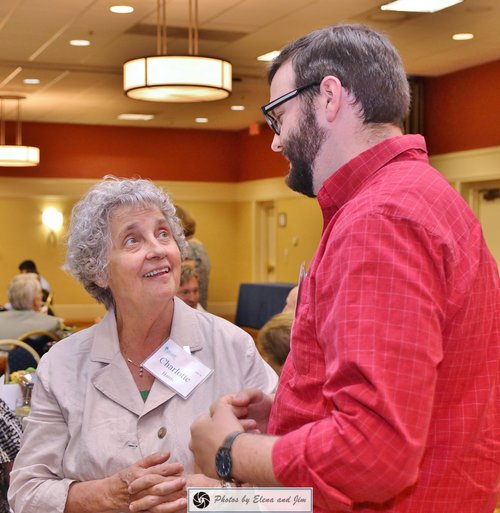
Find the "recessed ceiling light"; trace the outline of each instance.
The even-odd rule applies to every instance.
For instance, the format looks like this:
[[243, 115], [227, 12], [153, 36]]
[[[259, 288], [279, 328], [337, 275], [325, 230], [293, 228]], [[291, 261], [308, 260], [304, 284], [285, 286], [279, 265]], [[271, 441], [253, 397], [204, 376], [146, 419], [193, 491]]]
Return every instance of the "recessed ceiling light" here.
[[280, 54], [280, 51], [276, 50], [275, 50], [259, 56], [257, 58], [258, 61], [270, 62], [271, 61]]
[[381, 10], [388, 10], [408, 12], [416, 12], [433, 13], [452, 6], [459, 3], [463, 2], [463, 0], [396, 0], [380, 7]]
[[197, 117], [199, 118], [195, 118], [195, 122], [198, 123], [208, 123], [208, 118], [202, 117]]
[[69, 44], [73, 46], [77, 46], [81, 47], [90, 46], [90, 44], [91, 44], [89, 40], [77, 39], [73, 40], [71, 40]]
[[148, 121], [156, 117], [152, 114], [140, 114], [128, 113], [118, 114], [117, 119], [122, 120], [131, 120]]
[[452, 35], [452, 39], [457, 41], [461, 41], [470, 40], [474, 38], [474, 35], [471, 33], [457, 33]]
[[134, 12], [134, 8], [132, 6], [124, 5], [115, 5], [110, 7], [110, 11], [114, 13], [123, 14], [128, 14]]
[[23, 80], [24, 85], [25, 84], [32, 85], [40, 84], [40, 80], [35, 78], [27, 78]]
[[245, 106], [241, 105], [233, 105], [229, 108], [234, 111], [243, 111], [245, 110]]

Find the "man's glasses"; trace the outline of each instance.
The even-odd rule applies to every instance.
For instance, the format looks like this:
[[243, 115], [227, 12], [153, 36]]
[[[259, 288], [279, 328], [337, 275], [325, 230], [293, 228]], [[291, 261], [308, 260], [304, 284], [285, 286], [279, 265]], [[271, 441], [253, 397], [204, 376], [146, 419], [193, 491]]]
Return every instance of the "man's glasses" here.
[[283, 95], [263, 106], [261, 108], [267, 122], [272, 129], [276, 134], [276, 135], [280, 135], [281, 127], [281, 121], [276, 117], [272, 113], [273, 110], [282, 105], [286, 102], [294, 98], [307, 89], [311, 88], [311, 87], [320, 85], [319, 81], [310, 84], [302, 86]]

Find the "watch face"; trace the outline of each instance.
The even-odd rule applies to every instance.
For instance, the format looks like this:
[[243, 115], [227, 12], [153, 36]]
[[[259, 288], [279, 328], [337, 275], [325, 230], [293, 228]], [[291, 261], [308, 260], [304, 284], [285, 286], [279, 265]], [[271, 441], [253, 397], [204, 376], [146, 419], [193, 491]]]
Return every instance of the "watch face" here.
[[229, 480], [231, 477], [231, 473], [232, 467], [231, 463], [230, 450], [224, 448], [220, 448], [216, 455], [215, 461], [216, 469], [217, 473], [221, 479], [225, 480]]

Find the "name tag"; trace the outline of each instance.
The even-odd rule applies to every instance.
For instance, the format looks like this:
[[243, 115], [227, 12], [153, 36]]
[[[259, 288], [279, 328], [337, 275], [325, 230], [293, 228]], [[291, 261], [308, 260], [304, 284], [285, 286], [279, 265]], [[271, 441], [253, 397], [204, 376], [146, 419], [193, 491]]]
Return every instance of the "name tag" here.
[[168, 339], [165, 343], [147, 358], [142, 364], [145, 369], [183, 398], [187, 399], [192, 392], [204, 381], [212, 374], [213, 370], [208, 367], [195, 357], [187, 353], [185, 349], [177, 344], [172, 339]]

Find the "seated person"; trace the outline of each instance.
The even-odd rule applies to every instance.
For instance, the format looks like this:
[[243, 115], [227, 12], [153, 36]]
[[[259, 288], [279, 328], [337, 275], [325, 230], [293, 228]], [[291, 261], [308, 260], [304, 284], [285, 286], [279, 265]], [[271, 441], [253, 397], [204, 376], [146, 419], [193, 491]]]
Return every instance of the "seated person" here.
[[48, 295], [51, 291], [50, 285], [46, 279], [42, 276], [40, 274], [34, 261], [32, 260], [24, 260], [19, 264], [18, 268], [21, 273], [33, 273], [38, 275], [44, 294]]
[[36, 265], [33, 260], [24, 260], [19, 264], [18, 268], [21, 274], [26, 273], [33, 273], [37, 275], [41, 285], [42, 289], [42, 305], [40, 309], [41, 313], [46, 313], [53, 316], [55, 315], [53, 310], [51, 306], [53, 299], [53, 295], [51, 291], [51, 287], [47, 280], [39, 273]]
[[258, 335], [258, 339], [265, 358], [279, 375], [290, 350], [290, 342], [291, 330], [294, 318], [294, 312], [289, 311], [276, 314], [261, 328]]
[[11, 281], [8, 288], [8, 296], [12, 309], [6, 311], [0, 312], [0, 339], [16, 339], [28, 332], [33, 331], [42, 331], [57, 332], [60, 326], [60, 319], [40, 312], [42, 301], [42, 289], [37, 275], [33, 273], [17, 274]]
[[21, 428], [13, 413], [9, 409], [6, 403], [0, 399], [0, 513], [9, 513], [9, 507], [7, 499], [7, 490], [9, 482], [9, 475], [15, 457], [19, 451], [21, 432]]
[[181, 267], [180, 285], [176, 295], [178, 297], [191, 307], [204, 312], [206, 311], [199, 302], [200, 297], [199, 282], [199, 276], [193, 264], [191, 263], [192, 261], [187, 260], [182, 262]]
[[295, 316], [295, 312], [298, 294], [299, 287], [295, 285], [290, 291], [286, 299], [286, 303], [282, 311], [283, 312], [291, 312]]

